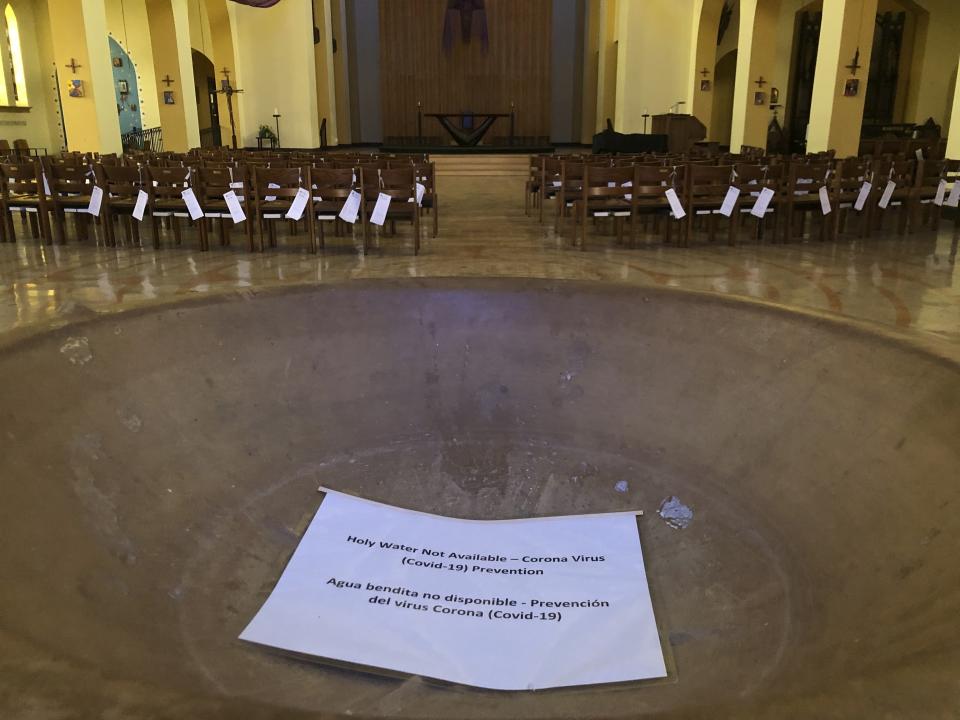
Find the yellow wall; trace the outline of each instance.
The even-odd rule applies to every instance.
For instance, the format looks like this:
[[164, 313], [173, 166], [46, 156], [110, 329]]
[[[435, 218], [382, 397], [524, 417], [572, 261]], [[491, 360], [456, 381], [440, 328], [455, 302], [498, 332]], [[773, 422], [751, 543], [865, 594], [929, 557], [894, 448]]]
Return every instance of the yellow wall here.
[[954, 73], [955, 85], [953, 92], [953, 102], [951, 110], [951, 124], [949, 128], [944, 127], [944, 131], [948, 138], [947, 157], [951, 159], [960, 159], [960, 61]]
[[327, 123], [327, 142], [332, 145], [338, 134], [336, 111], [336, 90], [332, 41], [332, 20], [330, 0], [313, 0], [315, 21], [320, 33], [319, 42], [314, 45], [315, 73], [317, 88], [317, 102], [318, 124], [325, 118]]
[[[236, 65], [233, 38], [226, 0], [206, 0], [206, 6], [214, 55], [210, 56], [215, 66], [217, 82], [220, 88], [223, 78], [222, 71], [225, 67], [231, 71], [231, 82], [234, 82]], [[225, 94], [219, 94], [218, 99], [219, 118], [222, 144], [230, 145], [231, 137], [228, 106]], [[237, 122], [237, 130], [238, 140], [242, 135], [239, 122]], [[239, 120], [235, 115], [235, 121]]]
[[351, 128], [348, 59], [348, 39], [346, 29], [346, 19], [342, 10], [342, 3], [337, 0], [332, 0], [331, 5], [331, 30], [338, 44], [338, 51], [333, 56], [337, 127], [337, 135], [329, 139], [332, 144], [349, 144], [351, 140]]
[[273, 110], [278, 108], [282, 116], [280, 123], [281, 144], [286, 147], [316, 147], [319, 143], [319, 129], [311, 9], [309, 1], [292, 2], [287, 1], [266, 9], [237, 5], [233, 13], [238, 41], [239, 81], [244, 92], [238, 99], [246, 120], [242, 144], [255, 146], [258, 127], [262, 124], [274, 125]]
[[147, 7], [153, 51], [154, 74], [159, 79], [169, 74], [174, 83], [169, 87], [174, 93], [175, 104], [167, 105], [163, 103], [162, 93], [166, 86], [161, 84], [157, 91], [160, 121], [163, 132], [164, 150], [182, 152], [199, 145], [199, 129], [194, 89], [191, 50], [189, 46], [188, 13], [186, 0], [147, 0]]
[[[69, 150], [108, 152], [120, 152], [120, 136], [107, 35], [106, 18], [103, 0], [49, 0], [48, 7], [55, 64], [60, 72], [61, 84], [60, 92]], [[68, 96], [69, 81], [75, 78], [84, 82], [84, 97], [77, 98]], [[80, 66], [75, 76], [66, 66], [73, 57]]]
[[[715, 66], [718, 58], [716, 38], [719, 24], [720, 12], [723, 6], [722, 0], [695, 0], [692, 34], [691, 70], [693, 70], [688, 97], [688, 111], [699, 119], [707, 129], [707, 137], [711, 138], [711, 129], [716, 88]], [[711, 83], [711, 90], [701, 90], [701, 82], [704, 78]], [[699, 73], [704, 67], [708, 72], [705, 77]]]
[[[56, 86], [50, 75], [54, 61], [46, 0], [8, 0], [16, 13], [20, 36], [29, 111], [0, 112], [0, 137], [11, 142], [16, 139], [25, 139], [33, 147], [46, 148], [48, 152], [57, 152], [63, 148], [59, 127], [59, 118], [56, 101]], [[0, 12], [6, 6], [7, 2], [0, 2]], [[70, 71], [63, 67], [61, 73]]]
[[835, 149], [839, 158], [858, 154], [865, 96], [865, 84], [861, 85], [860, 93], [853, 97], [844, 97], [844, 86], [850, 75], [845, 66], [859, 47], [861, 64], [866, 68], [870, 65], [874, 28], [870, 20], [875, 17], [877, 0], [834, 0], [825, 3], [818, 51], [817, 70], [814, 83], [807, 148], [811, 152]]
[[[615, 125], [618, 132], [642, 132], [644, 110], [653, 115], [664, 113], [677, 101], [688, 101], [691, 67], [691, 20], [694, 10], [694, 0], [630, 0], [617, 4], [618, 40]], [[688, 112], [689, 108], [682, 104], [679, 111]]]
[[152, 44], [147, 16], [146, 0], [105, 0], [108, 31], [128, 54], [136, 69], [139, 98], [139, 108], [143, 129], [160, 126], [160, 118], [156, 77], [154, 69]]

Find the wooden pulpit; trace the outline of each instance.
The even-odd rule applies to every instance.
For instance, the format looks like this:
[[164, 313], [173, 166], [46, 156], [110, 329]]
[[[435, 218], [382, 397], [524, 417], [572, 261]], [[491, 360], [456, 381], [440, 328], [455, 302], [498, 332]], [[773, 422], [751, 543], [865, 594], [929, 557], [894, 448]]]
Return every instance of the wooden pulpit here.
[[706, 138], [706, 127], [693, 115], [668, 113], [669, 114], [654, 115], [652, 119], [652, 133], [661, 134], [668, 136], [668, 148], [670, 153], [681, 153], [688, 152], [695, 142]]

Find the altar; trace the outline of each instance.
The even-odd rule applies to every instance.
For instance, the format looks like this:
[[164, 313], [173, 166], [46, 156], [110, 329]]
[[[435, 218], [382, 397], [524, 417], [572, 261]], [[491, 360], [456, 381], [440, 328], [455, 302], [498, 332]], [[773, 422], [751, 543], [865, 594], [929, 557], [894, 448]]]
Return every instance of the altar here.
[[[449, 113], [423, 113], [418, 109], [417, 129], [418, 137], [422, 144], [423, 132], [423, 117], [435, 118], [460, 147], [472, 147], [478, 145], [483, 137], [498, 118], [510, 117], [510, 128], [508, 138], [508, 145], [514, 145], [515, 114], [512, 110], [508, 113], [477, 113], [473, 112]], [[458, 117], [460, 121], [459, 126], [452, 121]], [[479, 123], [475, 125], [474, 119], [480, 119]]]

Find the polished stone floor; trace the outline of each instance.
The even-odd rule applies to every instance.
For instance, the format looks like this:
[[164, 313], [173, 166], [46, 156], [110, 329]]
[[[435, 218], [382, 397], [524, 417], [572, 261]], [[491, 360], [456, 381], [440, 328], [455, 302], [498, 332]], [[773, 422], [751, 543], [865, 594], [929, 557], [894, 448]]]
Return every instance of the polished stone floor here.
[[375, 239], [370, 250], [362, 254], [358, 228], [357, 237], [329, 237], [326, 252], [315, 256], [306, 251], [303, 235], [280, 238], [279, 247], [261, 254], [247, 252], [243, 233], [235, 230], [231, 247], [221, 248], [212, 236], [213, 251], [200, 253], [194, 236], [187, 232], [181, 247], [165, 234], [161, 251], [137, 247], [110, 248], [74, 240], [63, 246], [41, 246], [15, 218], [20, 238], [16, 244], [0, 244], [0, 329], [6, 340], [77, 319], [206, 294], [248, 292], [275, 286], [346, 281], [354, 278], [484, 276], [572, 279], [659, 286], [734, 296], [845, 319], [884, 333], [903, 337], [955, 358], [960, 357], [960, 275], [955, 264], [960, 235], [949, 221], [937, 233], [925, 232], [905, 237], [889, 234], [864, 240], [845, 237], [838, 242], [796, 241], [789, 245], [745, 240], [735, 248], [700, 237], [688, 248], [666, 246], [653, 236], [642, 240], [634, 250], [618, 244], [610, 228], [599, 228], [604, 234], [591, 233], [585, 253], [570, 246], [570, 227], [558, 237], [550, 223], [523, 214], [523, 178], [510, 177], [445, 177], [440, 179], [440, 232], [436, 239], [425, 232], [420, 256], [414, 256], [409, 228]]

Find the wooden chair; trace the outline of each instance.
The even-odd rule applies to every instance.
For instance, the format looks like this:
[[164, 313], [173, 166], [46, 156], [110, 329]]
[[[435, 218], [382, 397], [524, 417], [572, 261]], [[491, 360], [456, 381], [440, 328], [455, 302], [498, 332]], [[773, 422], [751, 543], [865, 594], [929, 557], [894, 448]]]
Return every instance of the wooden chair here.
[[579, 215], [581, 228], [580, 249], [586, 250], [586, 242], [588, 219], [613, 216], [618, 243], [622, 243], [622, 224], [624, 218], [629, 218], [630, 230], [630, 246], [634, 247], [637, 222], [637, 204], [632, 189], [637, 177], [637, 166], [623, 167], [595, 167], [588, 164], [584, 166], [580, 195], [576, 202], [575, 213]]
[[418, 182], [424, 186], [424, 190], [420, 205], [422, 211], [426, 211], [431, 215], [432, 223], [432, 233], [431, 237], [436, 238], [438, 234], [439, 203], [436, 182], [435, 167], [433, 162], [428, 161], [413, 164], [415, 174]]
[[[66, 215], [73, 215], [78, 239], [85, 240], [89, 237], [89, 229], [92, 218], [87, 211], [91, 200], [91, 193], [94, 186], [92, 182], [92, 174], [89, 168], [72, 160], [58, 163], [54, 161], [41, 162], [41, 168], [46, 179], [47, 197], [46, 209], [53, 217], [54, 239], [61, 244], [66, 244]], [[101, 215], [104, 207], [101, 201]]]
[[539, 204], [540, 196], [541, 184], [543, 177], [543, 164], [545, 156], [540, 155], [538, 156], [530, 156], [529, 161], [527, 178], [525, 182], [524, 199], [524, 212], [527, 217], [530, 214], [531, 204], [535, 207]]
[[409, 220], [413, 226], [414, 238], [414, 254], [418, 255], [420, 246], [420, 208], [416, 201], [416, 176], [413, 166], [405, 169], [365, 169], [361, 164], [360, 177], [362, 201], [361, 206], [363, 222], [364, 249], [367, 250], [367, 237], [370, 215], [373, 211], [380, 193], [391, 196], [391, 200], [387, 215], [387, 219], [395, 233], [395, 222], [397, 218]]
[[[151, 218], [153, 243], [155, 249], [160, 249], [160, 218], [168, 218], [172, 228], [176, 245], [180, 245], [182, 241], [182, 233], [179, 222], [179, 218], [191, 218], [181, 192], [189, 187], [192, 172], [189, 168], [178, 166], [164, 166], [148, 165], [145, 170], [148, 181], [148, 205]], [[206, 243], [205, 225], [200, 223], [200, 250], [205, 249]]]
[[[260, 251], [264, 251], [264, 226], [266, 225], [270, 247], [277, 247], [276, 221], [289, 221], [285, 216], [300, 188], [311, 189], [311, 170], [310, 166], [289, 168], [261, 167], [255, 165], [252, 169], [252, 187], [253, 207], [256, 220]], [[309, 249], [313, 253], [317, 252], [315, 232], [314, 212], [308, 212], [312, 201], [308, 200], [305, 210]]]
[[933, 226], [933, 221], [937, 207], [934, 202], [938, 189], [947, 169], [947, 162], [943, 160], [926, 159], [917, 162], [916, 181], [911, 202], [908, 232], [913, 233], [917, 228], [927, 225]]
[[[741, 217], [745, 214], [754, 220], [754, 239], [763, 240], [767, 217], [772, 219], [772, 239], [776, 241], [779, 219], [782, 214], [782, 203], [784, 199], [785, 165], [754, 164], [751, 161], [734, 165], [741, 188], [740, 209]], [[774, 194], [762, 218], [751, 214], [763, 189], [768, 189]]]
[[543, 157], [541, 179], [539, 184], [538, 221], [542, 223], [545, 201], [556, 197], [558, 189], [562, 184], [561, 177], [563, 161], [555, 157]]
[[[869, 162], [856, 158], [850, 158], [838, 163], [833, 175], [830, 196], [832, 207], [832, 236], [836, 238], [845, 231], [851, 212], [860, 216], [859, 228], [859, 237], [865, 238], [869, 231], [873, 205], [876, 201], [877, 190]], [[872, 186], [860, 211], [855, 208], [865, 182], [869, 182]]]
[[145, 170], [136, 167], [105, 165], [95, 165], [96, 183], [105, 191], [101, 211], [105, 242], [108, 246], [116, 246], [115, 223], [121, 223], [124, 228], [126, 242], [141, 245], [140, 223], [132, 216], [140, 190], [148, 192]]
[[[228, 246], [230, 242], [230, 230], [234, 223], [224, 196], [228, 192], [233, 191], [241, 205], [247, 218], [244, 222], [244, 232], [247, 238], [249, 251], [254, 252], [253, 223], [250, 219], [251, 212], [249, 201], [251, 194], [249, 173], [246, 167], [208, 167], [204, 166], [196, 170], [193, 176], [196, 180], [194, 185], [196, 196], [204, 214], [204, 218], [201, 222], [205, 225], [209, 222], [216, 223], [221, 246]], [[205, 228], [207, 239], [209, 238], [208, 228]], [[208, 244], [204, 249], [210, 249]]]
[[333, 222], [334, 235], [339, 235], [343, 221], [339, 219], [339, 213], [351, 191], [357, 188], [354, 172], [352, 168], [315, 168], [311, 170], [312, 188], [312, 212], [318, 224], [320, 238], [319, 242], [321, 249], [325, 248], [325, 242], [324, 223]]
[[666, 232], [668, 241], [672, 233], [673, 226], [678, 220], [672, 217], [670, 207], [665, 195], [666, 189], [673, 187], [682, 199], [682, 177], [679, 181], [674, 168], [660, 164], [654, 165], [637, 164], [631, 193], [636, 209], [636, 216], [643, 219], [645, 228], [649, 219], [653, 219], [655, 232], [662, 219], [666, 221]]
[[[791, 242], [795, 231], [799, 230], [801, 238], [804, 231], [806, 213], [820, 217], [820, 240], [825, 240], [829, 231], [829, 223], [822, 212], [819, 192], [821, 187], [827, 187], [829, 193], [832, 172], [827, 161], [816, 162], [796, 161], [790, 164], [788, 178], [785, 189], [784, 207], [785, 211], [785, 242]], [[799, 228], [795, 227], [799, 220]]]
[[[906, 233], [909, 220], [911, 201], [915, 193], [917, 180], [915, 159], [893, 160], [880, 163], [876, 169], [875, 174], [877, 189], [877, 202], [872, 210], [873, 218], [872, 228], [879, 231], [882, 227], [884, 220], [895, 208], [898, 212], [897, 225], [897, 232], [902, 235]], [[882, 198], [888, 182], [894, 182], [896, 187], [886, 208], [880, 207], [879, 203]]]
[[16, 242], [16, 236], [13, 223], [13, 212], [20, 212], [22, 217], [28, 217], [33, 239], [41, 238], [47, 245], [52, 242], [46, 209], [45, 195], [43, 191], [40, 164], [36, 161], [0, 163], [0, 200], [3, 216], [3, 241]]
[[[575, 201], [581, 196], [584, 172], [587, 163], [582, 162], [563, 160], [561, 163], [560, 182], [559, 186], [554, 185], [556, 192], [556, 209], [554, 223], [554, 231], [558, 234], [562, 234], [566, 217], [573, 217], [575, 226], [578, 220], [574, 210]], [[576, 233], [576, 226], [573, 231]]]
[[[946, 160], [944, 164], [942, 176], [944, 180], [948, 183], [947, 198], [951, 192], [951, 188], [960, 182], [960, 160]], [[942, 218], [943, 209], [942, 206], [933, 205], [931, 209], [931, 227], [935, 230], [939, 229], [939, 225]], [[960, 232], [960, 209], [954, 208], [955, 228]]]
[[[684, 245], [688, 247], [694, 226], [694, 221], [699, 217], [706, 216], [710, 243], [714, 242], [716, 234], [716, 216], [721, 215], [721, 209], [731, 187], [739, 188], [739, 182], [732, 166], [715, 166], [699, 164], [688, 164], [685, 200], [690, 219], [685, 226]], [[739, 195], [728, 217], [728, 245], [735, 245], [739, 229], [740, 201]]]

